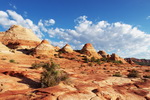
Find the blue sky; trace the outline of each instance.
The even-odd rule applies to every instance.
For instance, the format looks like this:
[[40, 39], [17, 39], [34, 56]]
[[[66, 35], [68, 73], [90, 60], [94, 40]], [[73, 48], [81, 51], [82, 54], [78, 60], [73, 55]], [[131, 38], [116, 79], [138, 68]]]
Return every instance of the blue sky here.
[[109, 53], [116, 53], [121, 56], [124, 57], [150, 58], [150, 44], [148, 40], [150, 39], [150, 28], [149, 30], [150, 22], [150, 11], [149, 13], [150, 5], [150, 0], [24, 0], [26, 1], [18, 0], [1, 0], [0, 9], [0, 31], [3, 31], [10, 27], [13, 24], [17, 24], [31, 29], [40, 37], [44, 39], [49, 39], [52, 45], [57, 45], [61, 47], [68, 43], [75, 49], [81, 49], [83, 45], [88, 42], [92, 43], [97, 50], [104, 50]]

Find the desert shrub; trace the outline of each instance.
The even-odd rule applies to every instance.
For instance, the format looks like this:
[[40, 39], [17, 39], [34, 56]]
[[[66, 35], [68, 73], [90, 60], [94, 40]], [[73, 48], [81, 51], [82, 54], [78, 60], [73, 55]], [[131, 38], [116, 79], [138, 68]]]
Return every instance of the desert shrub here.
[[142, 77], [146, 78], [150, 78], [150, 75], [145, 75]]
[[134, 78], [139, 77], [139, 72], [133, 69], [134, 70], [131, 70], [127, 76], [130, 78]]
[[16, 60], [12, 59], [8, 61], [11, 63], [15, 63], [15, 61]]
[[96, 59], [95, 61], [99, 66], [101, 64], [101, 60], [100, 59]]
[[113, 61], [113, 63], [122, 64], [122, 61]]
[[105, 62], [109, 61], [108, 60], [107, 58], [102, 58], [101, 60]]
[[62, 81], [64, 81], [68, 78], [68, 74], [67, 74], [63, 71], [57, 70], [59, 69], [59, 65], [54, 63], [55, 62], [50, 62], [52, 63], [47, 63], [42, 66], [44, 70], [41, 75], [41, 86], [42, 88], [49, 87], [57, 85]]
[[121, 72], [115, 72], [117, 73], [113, 74], [113, 76], [119, 77], [123, 76], [119, 73]]
[[34, 63], [30, 66], [32, 66], [31, 69], [36, 69], [40, 68], [45, 64], [42, 62], [38, 63]]
[[85, 56], [83, 59], [85, 63], [88, 63], [89, 61], [89, 59]]
[[90, 61], [93, 62], [97, 61], [96, 60], [95, 57], [91, 57]]

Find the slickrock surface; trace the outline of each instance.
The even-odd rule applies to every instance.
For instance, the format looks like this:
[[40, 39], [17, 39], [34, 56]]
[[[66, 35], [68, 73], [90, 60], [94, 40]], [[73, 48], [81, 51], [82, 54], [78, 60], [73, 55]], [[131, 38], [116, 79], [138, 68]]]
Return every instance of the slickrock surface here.
[[11, 53], [10, 50], [10, 49], [0, 42], [0, 53]]

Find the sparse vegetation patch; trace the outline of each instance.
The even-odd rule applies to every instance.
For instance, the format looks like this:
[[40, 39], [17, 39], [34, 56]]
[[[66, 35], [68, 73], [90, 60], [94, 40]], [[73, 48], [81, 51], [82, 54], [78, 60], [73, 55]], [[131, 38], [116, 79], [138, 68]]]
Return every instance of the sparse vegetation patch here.
[[122, 75], [121, 76], [120, 72], [116, 72], [116, 73], [112, 75], [116, 77], [121, 77]]
[[15, 61], [16, 60], [12, 59], [8, 61], [11, 63], [15, 63]]
[[127, 76], [130, 78], [134, 78], [139, 77], [139, 72], [133, 69], [134, 70], [131, 70]]

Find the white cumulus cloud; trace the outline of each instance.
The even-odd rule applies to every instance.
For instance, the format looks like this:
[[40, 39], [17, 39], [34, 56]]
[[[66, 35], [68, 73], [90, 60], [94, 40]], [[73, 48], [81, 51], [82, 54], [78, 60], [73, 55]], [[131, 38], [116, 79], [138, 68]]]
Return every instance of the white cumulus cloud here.
[[121, 23], [122, 22], [109, 23], [106, 21], [100, 21], [96, 23], [94, 23], [91, 21], [87, 20], [87, 16], [82, 16], [76, 19], [77, 25], [73, 28], [75, 29], [67, 29], [57, 28], [53, 29], [53, 28], [48, 30], [49, 35], [54, 38], [58, 38], [66, 42], [71, 44], [77, 49], [81, 49], [82, 45], [86, 43], [92, 43], [97, 50], [104, 50], [110, 53], [116, 53], [123, 57], [133, 57], [150, 58], [149, 56], [145, 55], [144, 55], [146, 51], [149, 55], [150, 49], [150, 44], [149, 39], [150, 41], [150, 35], [145, 33], [137, 28], [138, 27], [133, 27], [132, 25]]
[[24, 19], [23, 16], [12, 10], [8, 10], [6, 11], [0, 11], [0, 24], [3, 28], [7, 29], [12, 25], [17, 24], [15, 25], [20, 25], [27, 28], [32, 29], [32, 31], [36, 33], [38, 37], [42, 38], [44, 36], [43, 32], [45, 32], [48, 30], [44, 27], [46, 26], [45, 24], [49, 25], [50, 23], [51, 25], [55, 23], [55, 21], [51, 19], [49, 20], [45, 20], [45, 22], [42, 22], [42, 20], [39, 20], [38, 25], [34, 24], [32, 20], [28, 19]]
[[146, 20], [150, 19], [150, 17], [149, 15], [146, 19], [148, 19]]

